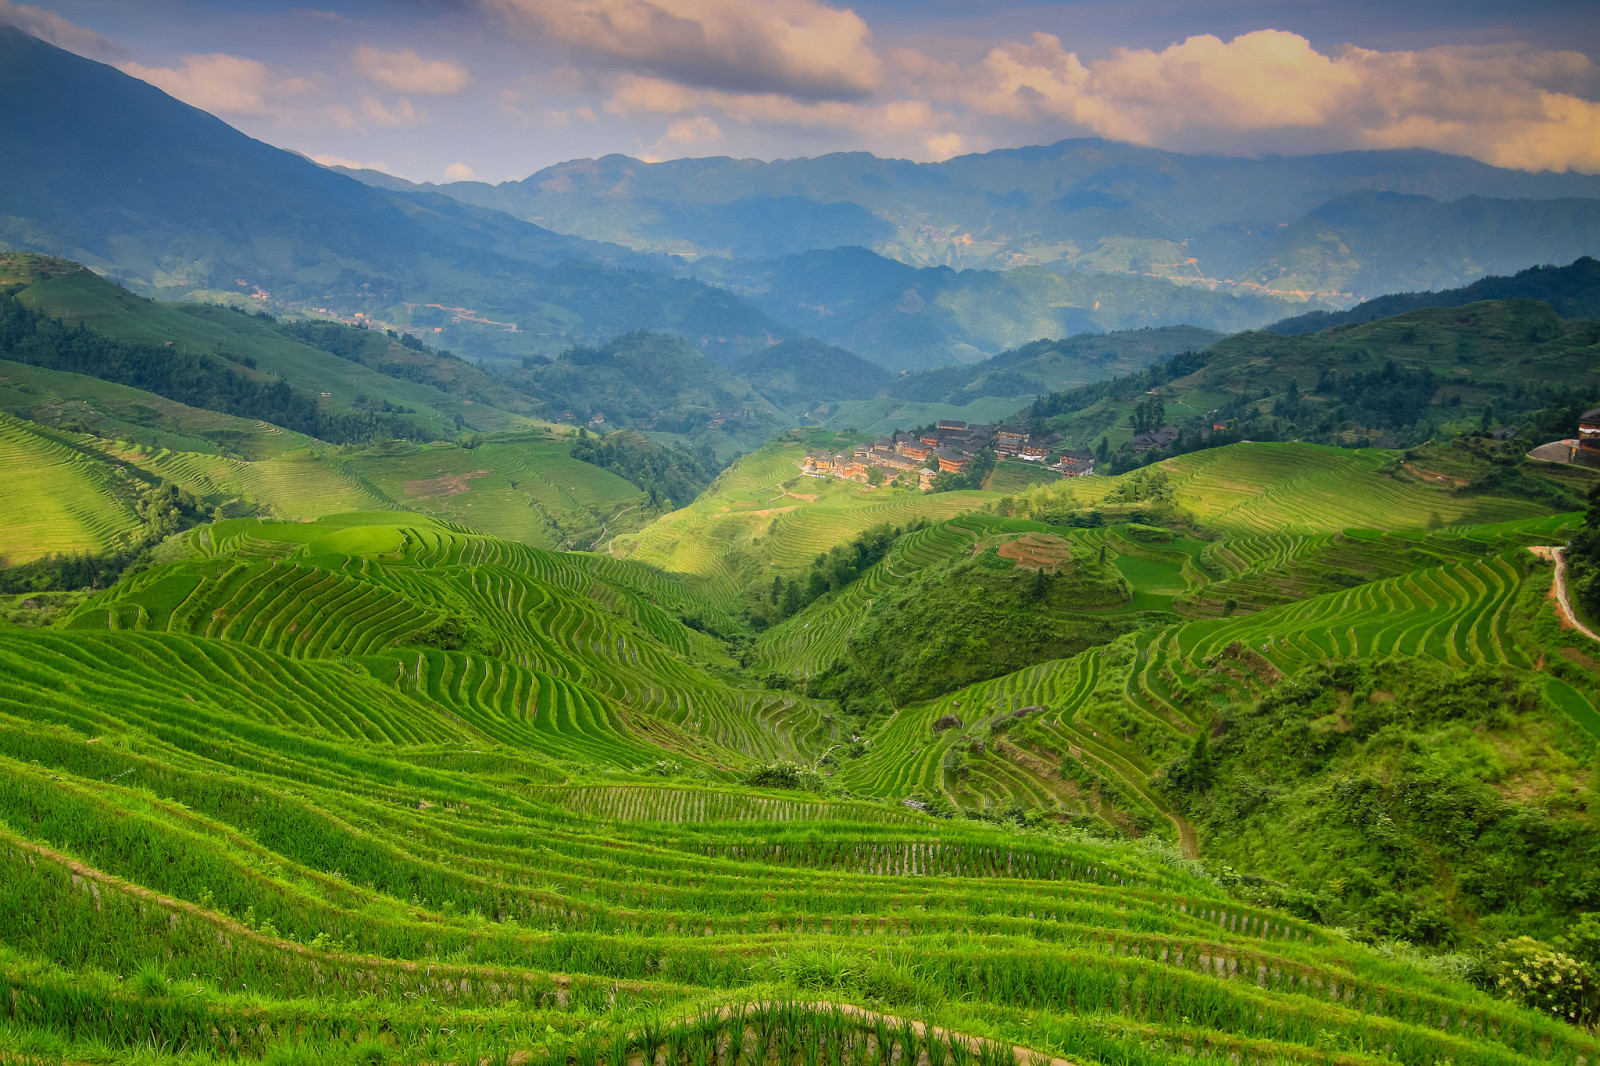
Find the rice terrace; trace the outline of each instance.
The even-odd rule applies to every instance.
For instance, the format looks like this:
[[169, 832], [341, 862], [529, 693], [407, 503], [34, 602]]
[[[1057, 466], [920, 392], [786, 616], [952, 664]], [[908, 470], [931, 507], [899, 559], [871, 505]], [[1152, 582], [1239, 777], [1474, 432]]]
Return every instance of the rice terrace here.
[[1600, 1066], [1600, 163], [1593, 142], [1600, 15], [1581, 6], [1435, 5], [1426, 17], [1229, 2], [1178, 13], [1132, 4], [928, 5], [822, 0], [501, 0], [301, 7], [0, 0], [0, 951], [0, 1066]]

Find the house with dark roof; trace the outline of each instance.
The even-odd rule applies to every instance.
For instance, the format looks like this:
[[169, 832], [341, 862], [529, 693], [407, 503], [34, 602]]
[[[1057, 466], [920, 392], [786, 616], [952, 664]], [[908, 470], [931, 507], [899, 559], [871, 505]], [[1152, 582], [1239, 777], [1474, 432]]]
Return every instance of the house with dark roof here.
[[1137, 453], [1163, 449], [1171, 445], [1180, 436], [1180, 431], [1175, 426], [1167, 425], [1152, 433], [1140, 434], [1135, 436], [1131, 442], [1132, 450]]
[[1580, 415], [1579, 419], [1578, 434], [1579, 448], [1586, 451], [1600, 452], [1600, 408], [1593, 408]]
[[942, 449], [937, 454], [940, 473], [964, 474], [971, 464], [971, 457], [961, 453]]
[[968, 425], [964, 421], [952, 420], [940, 420], [937, 424], [937, 429], [941, 431], [964, 431], [968, 429]]

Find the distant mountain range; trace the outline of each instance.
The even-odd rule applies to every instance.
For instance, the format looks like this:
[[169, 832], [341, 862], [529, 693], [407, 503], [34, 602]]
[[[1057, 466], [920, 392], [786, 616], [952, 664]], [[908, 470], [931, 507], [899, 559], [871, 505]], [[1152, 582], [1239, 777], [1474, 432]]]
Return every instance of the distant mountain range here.
[[400, 195], [355, 181], [250, 137], [134, 78], [46, 44], [12, 27], [0, 27], [0, 227], [0, 246], [68, 257], [151, 295], [208, 300], [260, 296], [260, 306], [324, 307], [348, 319], [356, 314], [401, 325], [441, 323], [451, 348], [511, 360], [530, 353], [555, 353], [575, 343], [603, 343], [618, 334], [641, 328], [673, 331], [736, 356], [789, 333], [727, 290], [668, 276], [657, 258], [560, 234], [435, 193]]
[[1276, 309], [1295, 306], [1281, 299], [1247, 294], [1236, 296], [1150, 278], [1091, 272], [1060, 273], [1036, 267], [999, 271], [911, 267], [860, 248], [841, 248], [757, 261], [703, 260], [692, 268], [700, 278], [726, 285], [782, 325], [865, 355], [893, 371], [925, 370], [956, 363], [969, 363], [1042, 338], [1186, 324], [1228, 334], [1267, 323]]
[[[647, 164], [619, 156], [561, 164], [514, 184], [419, 186], [370, 172], [343, 175], [261, 142], [118, 71], [0, 26], [0, 247], [71, 258], [148, 296], [312, 313], [414, 331], [432, 345], [508, 368], [638, 331], [675, 335], [727, 368], [776, 343], [814, 338], [899, 373], [973, 362], [1045, 338], [1184, 324], [1225, 333], [1260, 327], [1307, 308], [1338, 309], [1358, 294], [1455, 286], [1483, 275], [1600, 252], [1600, 177], [1515, 172], [1430, 152], [1377, 152], [1253, 160], [1194, 157], [1086, 140], [917, 165], [858, 153], [770, 163], [716, 159]], [[798, 403], [813, 392], [797, 378], [773, 387]]]
[[[734, 259], [774, 259], [820, 249], [859, 245], [911, 266], [999, 269], [1030, 265], [1164, 277], [1256, 294], [1320, 294], [1334, 303], [1409, 288], [1454, 286], [1483, 275], [1600, 252], [1600, 177], [1577, 174], [1526, 173], [1420, 149], [1247, 159], [1186, 155], [1097, 140], [1070, 140], [1047, 146], [1003, 150], [924, 165], [851, 152], [797, 160], [685, 159], [652, 164], [618, 155], [567, 162], [497, 186], [465, 181], [436, 187], [462, 202], [498, 209], [561, 232], [677, 255]], [[391, 188], [430, 189], [366, 171], [357, 176]]]

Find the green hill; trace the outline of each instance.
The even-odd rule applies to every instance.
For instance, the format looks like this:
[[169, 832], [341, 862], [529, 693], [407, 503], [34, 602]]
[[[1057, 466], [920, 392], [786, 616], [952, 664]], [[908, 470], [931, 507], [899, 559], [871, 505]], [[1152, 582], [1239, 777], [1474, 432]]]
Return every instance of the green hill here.
[[891, 380], [891, 375], [881, 367], [842, 349], [810, 339], [784, 341], [753, 353], [733, 368], [768, 399], [786, 411], [802, 413], [823, 402], [872, 398]]
[[0, 490], [0, 499], [20, 517], [0, 528], [0, 559], [13, 564], [55, 553], [110, 554], [144, 542], [152, 533], [140, 500], [165, 484], [190, 495], [197, 509], [184, 525], [220, 512], [306, 520], [346, 510], [402, 509], [422, 512], [537, 547], [586, 547], [609, 535], [637, 528], [655, 514], [644, 492], [615, 473], [572, 457], [573, 438], [536, 433], [497, 436], [468, 444], [388, 442], [357, 450], [315, 446], [285, 447], [264, 458], [249, 461], [151, 443], [108, 438], [70, 426], [57, 428], [0, 415], [0, 444], [10, 476]]
[[760, 444], [786, 425], [789, 419], [752, 386], [675, 336], [636, 333], [621, 336], [598, 348], [574, 347], [551, 363], [527, 365], [519, 377], [527, 390], [542, 397], [542, 409], [552, 420], [620, 426], [703, 444], [726, 458]]
[[1184, 351], [1201, 351], [1222, 338], [1221, 333], [1189, 326], [1172, 326], [1098, 334], [1083, 334], [1060, 340], [1041, 340], [1012, 349], [977, 363], [955, 365], [900, 375], [886, 390], [890, 396], [905, 400], [962, 404], [984, 396], [1025, 397], [1094, 381], [1120, 377]]
[[1355, 324], [1393, 316], [1423, 307], [1459, 306], [1487, 300], [1534, 299], [1544, 302], [1564, 318], [1600, 320], [1600, 261], [1586, 255], [1565, 267], [1535, 266], [1511, 276], [1489, 276], [1461, 288], [1432, 292], [1396, 293], [1365, 301], [1345, 311], [1314, 311], [1272, 324], [1267, 331], [1283, 335], [1316, 332], [1336, 326]]
[[[1559, 538], [1576, 520], [1517, 500], [1482, 499], [1428, 532], [1448, 492], [1381, 473], [1382, 458], [1306, 446], [1234, 446], [1118, 478], [1077, 479], [1039, 492], [1067, 508], [1055, 522], [973, 515], [905, 533], [867, 573], [763, 636], [760, 655], [834, 652], [874, 599], [903, 598], [883, 638], [968, 622], [960, 601], [987, 601], [978, 629], [1106, 612], [1089, 648], [874, 714], [751, 681], [736, 620], [663, 571], [602, 555], [543, 551], [421, 516], [384, 511], [301, 522], [218, 521], [169, 540], [159, 560], [36, 631], [0, 630], [0, 944], [7, 1005], [0, 1050], [14, 1059], [63, 1061], [508, 1062], [770, 1061], [1015, 1061], [1015, 1050], [1072, 1062], [1168, 1065], [1201, 1056], [1313, 1063], [1590, 1061], [1600, 1050], [1591, 1031], [1552, 1017], [1541, 978], [1533, 1010], [1498, 991], [1494, 976], [1542, 951], [1497, 939], [1533, 934], [1587, 957], [1581, 915], [1593, 852], [1596, 739], [1585, 739], [1597, 686], [1543, 600], [1549, 573], [1523, 546]], [[1272, 582], [1337, 570], [1353, 581], [1324, 595]], [[1218, 487], [1252, 483], [1269, 507], [1230, 508]], [[735, 480], [727, 475], [697, 509], [735, 514]], [[1429, 696], [1465, 670], [1474, 680], [1442, 701]], [[818, 484], [818, 515], [850, 511]], [[1272, 509], [1310, 516], [1306, 531], [1285, 528]], [[1211, 586], [1228, 585], [1237, 608], [1216, 610]]]
[[1425, 308], [1388, 318], [1336, 327], [1319, 333], [1288, 336], [1251, 332], [1224, 339], [1196, 356], [1185, 356], [1112, 382], [1049, 395], [1017, 416], [1046, 421], [1081, 446], [1092, 447], [1104, 436], [1113, 453], [1133, 438], [1141, 420], [1152, 430], [1167, 422], [1184, 431], [1173, 451], [1241, 439], [1301, 439], [1332, 443], [1421, 444], [1442, 428], [1448, 435], [1503, 426], [1521, 431], [1524, 447], [1573, 434], [1577, 415], [1592, 405], [1600, 384], [1594, 368], [1600, 329], [1594, 322], [1565, 320], [1540, 300], [1482, 301], [1455, 308]]
[[65, 52], [10, 26], [0, 27], [0, 93], [9, 103], [0, 119], [0, 153], [8, 160], [0, 187], [7, 214], [0, 226], [0, 245], [69, 258], [162, 299], [230, 300], [282, 310], [328, 309], [347, 319], [357, 314], [396, 329], [442, 327], [446, 347], [513, 366], [526, 354], [549, 354], [637, 329], [671, 330], [738, 355], [784, 331], [733, 295], [663, 273], [670, 266], [620, 247], [565, 237], [493, 210], [471, 207], [437, 194], [396, 194], [332, 173], [295, 153], [268, 146], [112, 67]]

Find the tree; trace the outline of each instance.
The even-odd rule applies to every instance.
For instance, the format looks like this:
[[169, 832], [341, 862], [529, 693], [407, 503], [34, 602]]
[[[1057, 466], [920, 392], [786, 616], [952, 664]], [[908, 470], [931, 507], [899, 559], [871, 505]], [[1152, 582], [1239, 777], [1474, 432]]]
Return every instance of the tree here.
[[1095, 459], [1097, 463], [1106, 463], [1109, 459], [1110, 452], [1109, 448], [1108, 437], [1103, 435], [1095, 452]]

